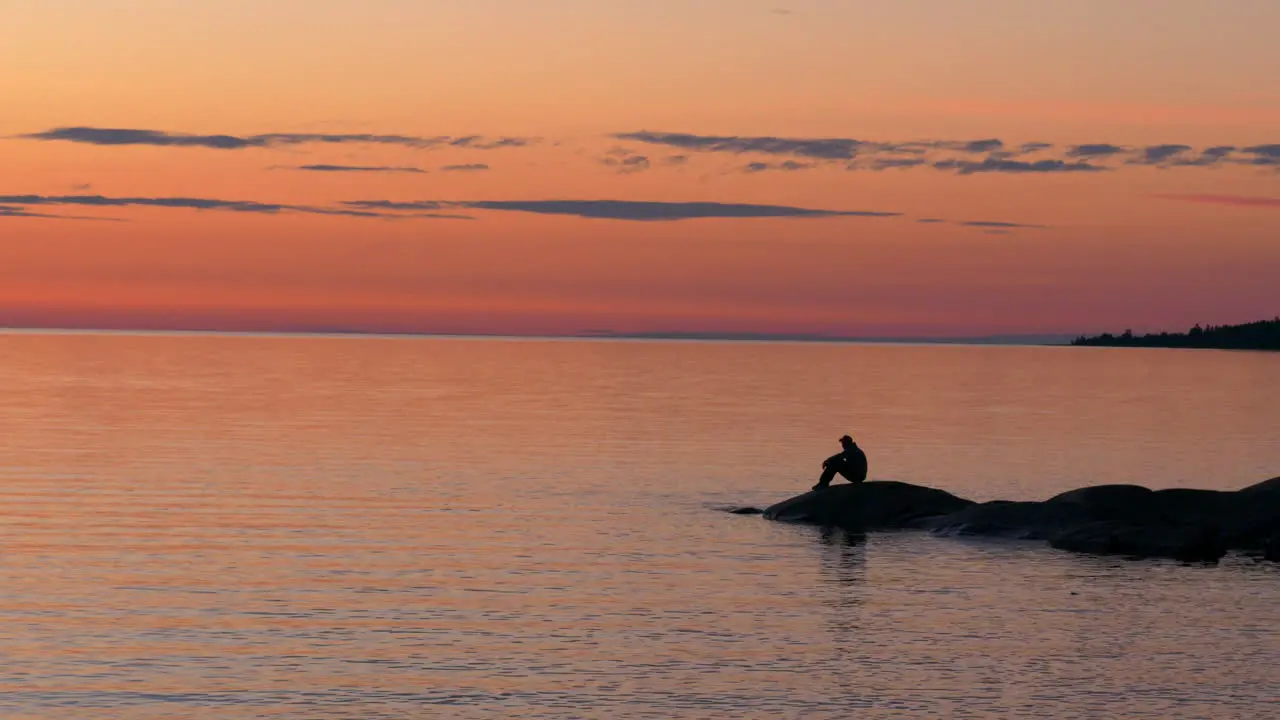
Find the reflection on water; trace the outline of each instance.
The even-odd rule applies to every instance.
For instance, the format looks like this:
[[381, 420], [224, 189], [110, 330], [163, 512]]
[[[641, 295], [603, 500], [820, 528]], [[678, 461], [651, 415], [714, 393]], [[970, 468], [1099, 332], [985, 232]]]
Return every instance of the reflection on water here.
[[1233, 488], [1279, 474], [1280, 359], [1262, 354], [1014, 348], [0, 334], [0, 433], [0, 713], [5, 718], [747, 717], [1254, 718], [1268, 715], [1280, 684], [1280, 569], [1234, 556], [1212, 567], [1067, 555], [1034, 544], [937, 538], [915, 533], [853, 535], [718, 513], [712, 506], [768, 503], [809, 486], [839, 434], [851, 430], [871, 455], [872, 476], [930, 483], [973, 497], [1041, 498], [1075, 485], [1107, 481]]

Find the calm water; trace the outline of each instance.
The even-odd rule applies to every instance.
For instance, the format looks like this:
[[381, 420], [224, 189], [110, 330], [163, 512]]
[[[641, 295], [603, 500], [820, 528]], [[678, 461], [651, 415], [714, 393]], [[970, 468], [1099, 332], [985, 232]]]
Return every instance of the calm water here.
[[870, 453], [872, 477], [930, 484], [977, 498], [1042, 498], [1077, 485], [1106, 482], [1235, 488], [1280, 474], [1280, 355], [1097, 349], [412, 339], [0, 334], [0, 718], [763, 718], [792, 717], [1262, 718], [1280, 714], [1280, 567], [1233, 556], [1213, 567], [1073, 556], [1029, 543], [962, 541], [906, 532], [855, 539], [718, 512], [718, 505], [771, 503], [808, 487], [840, 434], [850, 430]]

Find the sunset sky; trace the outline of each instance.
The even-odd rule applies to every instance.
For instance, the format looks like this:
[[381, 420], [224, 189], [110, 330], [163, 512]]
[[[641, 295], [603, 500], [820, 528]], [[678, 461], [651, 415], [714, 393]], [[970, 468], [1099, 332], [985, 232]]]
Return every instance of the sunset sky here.
[[1171, 329], [1270, 318], [1280, 311], [1280, 5], [1276, 0], [894, 0], [219, 0], [0, 0], [0, 326], [522, 333], [708, 331], [914, 337]]

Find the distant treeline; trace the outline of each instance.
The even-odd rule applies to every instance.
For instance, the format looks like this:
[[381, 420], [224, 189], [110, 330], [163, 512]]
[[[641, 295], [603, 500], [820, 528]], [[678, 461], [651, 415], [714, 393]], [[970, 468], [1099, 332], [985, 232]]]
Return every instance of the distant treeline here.
[[1082, 336], [1072, 341], [1072, 345], [1083, 346], [1198, 348], [1257, 350], [1280, 350], [1280, 317], [1273, 319], [1244, 324], [1201, 327], [1197, 325], [1185, 333], [1167, 333], [1136, 335], [1129, 329], [1120, 335], [1106, 334], [1090, 337]]

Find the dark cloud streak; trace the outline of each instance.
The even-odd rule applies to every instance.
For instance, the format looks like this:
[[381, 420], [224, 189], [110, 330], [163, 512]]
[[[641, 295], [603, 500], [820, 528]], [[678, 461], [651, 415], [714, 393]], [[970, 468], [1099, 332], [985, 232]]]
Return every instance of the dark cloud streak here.
[[72, 216], [67, 216], [43, 213], [33, 212], [21, 207], [9, 206], [0, 205], [0, 218], [7, 217], [33, 218], [50, 219], [92, 219], [90, 218], [79, 218]]
[[613, 168], [620, 174], [631, 174], [647, 171], [651, 166], [651, 161], [647, 156], [629, 153], [627, 150], [611, 152], [608, 156], [601, 160], [601, 164]]
[[[1055, 145], [1045, 142], [1031, 142], [1011, 146], [996, 137], [974, 140], [919, 140], [899, 142], [870, 141], [850, 138], [707, 135], [666, 132], [639, 131], [613, 134], [618, 139], [696, 152], [792, 156], [814, 164], [843, 161], [847, 170], [928, 167], [960, 174], [999, 173], [1043, 174], [1097, 172], [1120, 169], [1125, 166], [1174, 167], [1210, 167], [1225, 163], [1262, 166], [1280, 166], [1280, 144], [1257, 145], [1240, 149], [1227, 145], [1211, 146], [1198, 151], [1186, 144], [1161, 144], [1133, 147], [1109, 143], [1091, 143], [1066, 146], [1059, 157], [1045, 156]], [[801, 168], [770, 162], [755, 159], [742, 168], [747, 172]], [[1021, 159], [1026, 155], [1038, 155], [1038, 159]]]
[[16, 211], [10, 214], [24, 213], [31, 214], [27, 207], [62, 206], [74, 206], [108, 208], [131, 207], [149, 207], [271, 215], [291, 213], [368, 218], [397, 218], [402, 216], [380, 213], [371, 209], [346, 207], [325, 207], [269, 203], [250, 201], [184, 197], [111, 197], [99, 195], [44, 195], [30, 194], [0, 196], [0, 205]]
[[414, 167], [386, 166], [355, 166], [320, 164], [293, 166], [288, 168], [303, 171], [338, 173], [354, 173], [427, 174], [426, 170]]
[[537, 142], [535, 138], [507, 137], [489, 139], [479, 136], [415, 136], [388, 134], [348, 133], [337, 134], [315, 133], [271, 133], [240, 136], [225, 134], [191, 134], [146, 129], [104, 128], [78, 126], [57, 128], [19, 136], [25, 139], [45, 141], [61, 141], [103, 146], [131, 146], [192, 147], [221, 150], [233, 150], [314, 144], [371, 144], [394, 145], [421, 149], [446, 146], [485, 150], [512, 147], [522, 147]]
[[1136, 156], [1128, 160], [1128, 164], [1143, 165], [1164, 166], [1174, 161], [1181, 155], [1191, 150], [1191, 146], [1179, 144], [1163, 144], [1142, 148]]
[[[879, 171], [890, 169], [907, 169], [917, 167], [925, 164], [929, 161], [921, 157], [901, 158], [887, 157], [889, 158], [875, 158], [871, 164], [871, 169]], [[848, 169], [857, 169], [856, 166]]]
[[[31, 208], [56, 207], [83, 207], [106, 208], [148, 207], [265, 215], [276, 215], [290, 213], [398, 220], [423, 218], [474, 220], [466, 211], [516, 212], [595, 219], [650, 222], [701, 219], [805, 218], [861, 217], [866, 218], [902, 218], [899, 212], [855, 210], [836, 210], [749, 203], [632, 201], [622, 200], [502, 200], [442, 201], [350, 200], [332, 207], [190, 197], [136, 197], [130, 196], [21, 194], [0, 196], [0, 217], [50, 218], [122, 221], [118, 218], [94, 218], [47, 214]], [[970, 221], [960, 225], [984, 228], [1023, 228], [1039, 226], [997, 221]], [[939, 219], [925, 217], [917, 221], [924, 223], [945, 222]]]
[[897, 217], [902, 213], [873, 211], [843, 211], [771, 205], [707, 202], [664, 202], [605, 200], [479, 201], [426, 201], [410, 202], [379, 200], [345, 201], [345, 206], [376, 211], [433, 211], [455, 209], [523, 212], [535, 214], [576, 216], [581, 218], [638, 221], [668, 221], [715, 218], [796, 218], [845, 217]]
[[805, 163], [790, 160], [778, 163], [752, 162], [742, 168], [743, 172], [751, 174], [770, 171], [778, 171], [791, 172], [810, 169], [816, 166], [811, 163]]
[[857, 140], [844, 138], [807, 138], [718, 136], [642, 131], [613, 134], [616, 139], [706, 152], [751, 153], [778, 155], [792, 155], [817, 159], [834, 160], [851, 160], [865, 143]]
[[970, 175], [980, 173], [1008, 173], [1019, 174], [1097, 172], [1107, 171], [1111, 168], [1091, 164], [1085, 161], [1067, 162], [1062, 160], [1050, 159], [1035, 161], [1023, 161], [992, 157], [988, 157], [981, 161], [955, 160], [947, 160], [934, 163], [934, 167], [941, 170], [954, 170], [961, 175]]
[[1085, 144], [1072, 146], [1067, 152], [1066, 155], [1073, 158], [1105, 158], [1126, 152], [1128, 150], [1121, 146], [1103, 143], [1097, 143], [1095, 144]]
[[1044, 225], [999, 221], [966, 221], [958, 223], [962, 226], [976, 228], [1007, 229], [1035, 229], [1044, 228]]
[[1260, 166], [1275, 166], [1280, 167], [1280, 144], [1267, 144], [1247, 147], [1243, 148], [1241, 152], [1255, 156], [1253, 158], [1245, 161], [1248, 164]]

